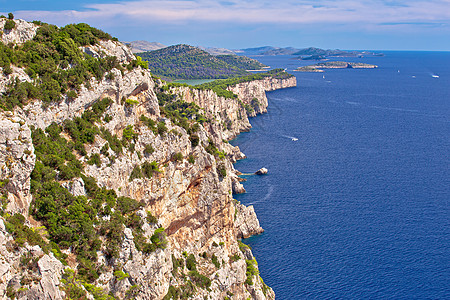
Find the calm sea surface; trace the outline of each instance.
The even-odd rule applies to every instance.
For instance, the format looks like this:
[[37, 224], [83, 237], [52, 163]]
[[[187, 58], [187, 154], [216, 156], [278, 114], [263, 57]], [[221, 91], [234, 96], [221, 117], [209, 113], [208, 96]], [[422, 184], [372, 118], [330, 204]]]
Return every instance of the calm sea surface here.
[[[385, 57], [352, 58], [346, 60], [377, 64], [380, 68], [373, 70], [328, 70], [324, 73], [297, 73], [298, 87], [268, 93], [269, 104], [268, 113], [251, 119], [253, 129], [248, 133], [243, 133], [234, 141], [248, 157], [234, 166], [242, 172], [253, 172], [262, 167], [268, 168], [269, 174], [265, 176], [247, 176], [246, 194], [234, 196], [243, 203], [254, 205], [262, 227], [267, 231], [262, 235], [245, 240], [252, 247], [259, 264], [261, 275], [267, 284], [274, 288], [278, 299], [450, 299], [450, 52], [385, 52]], [[293, 60], [291, 56], [257, 58], [272, 67], [287, 68], [289, 72], [299, 66], [313, 63]]]

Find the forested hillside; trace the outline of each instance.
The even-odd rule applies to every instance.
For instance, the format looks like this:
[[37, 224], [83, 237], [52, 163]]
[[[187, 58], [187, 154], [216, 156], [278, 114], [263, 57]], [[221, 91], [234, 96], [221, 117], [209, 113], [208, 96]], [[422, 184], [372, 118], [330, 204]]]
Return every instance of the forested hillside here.
[[264, 66], [255, 60], [244, 57], [233, 56], [231, 55], [214, 56], [198, 48], [187, 45], [175, 45], [155, 51], [140, 53], [140, 56], [149, 63], [149, 68], [152, 73], [165, 79], [222, 79], [226, 78], [247, 75], [251, 74], [245, 70], [252, 69], [260, 69]]

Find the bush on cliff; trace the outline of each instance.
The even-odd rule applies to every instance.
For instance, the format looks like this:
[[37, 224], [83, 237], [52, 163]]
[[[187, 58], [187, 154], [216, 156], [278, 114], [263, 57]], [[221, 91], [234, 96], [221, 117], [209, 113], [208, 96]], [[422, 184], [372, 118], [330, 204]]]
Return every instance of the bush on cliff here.
[[[70, 24], [62, 28], [52, 25], [37, 22], [39, 27], [34, 38], [22, 44], [14, 47], [0, 43], [0, 64], [6, 76], [11, 73], [11, 65], [23, 68], [33, 81], [29, 82], [12, 82], [7, 88], [6, 92], [0, 96], [0, 108], [11, 111], [15, 106], [22, 106], [31, 100], [40, 99], [47, 105], [52, 102], [58, 102], [62, 100], [64, 94], [69, 93], [70, 97], [84, 85], [89, 88], [89, 83], [92, 77], [101, 80], [103, 76], [114, 68], [122, 69], [115, 57], [95, 58], [82, 52], [80, 46], [94, 45], [100, 40], [109, 40], [113, 39], [109, 34], [83, 23], [77, 24]], [[5, 24], [6, 31], [14, 28], [15, 23], [12, 19], [8, 19]], [[139, 66], [145, 67], [145, 63], [138, 60], [131, 64], [133, 68]]]
[[[143, 220], [135, 212], [141, 208], [141, 203], [128, 197], [118, 197], [114, 191], [98, 187], [94, 178], [83, 175], [84, 170], [83, 166], [72, 152], [76, 147], [76, 143], [84, 147], [84, 143], [93, 141], [92, 136], [88, 132], [98, 132], [98, 128], [88, 121], [98, 120], [106, 108], [109, 101], [105, 101], [93, 106], [81, 118], [77, 118], [71, 123], [66, 123], [64, 127], [53, 123], [44, 131], [40, 129], [32, 129], [32, 135], [36, 158], [36, 164], [31, 176], [31, 191], [33, 195], [33, 201], [30, 207], [30, 214], [47, 228], [49, 240], [55, 244], [55, 253], [60, 253], [58, 246], [64, 249], [71, 247], [72, 251], [76, 255], [78, 263], [78, 276], [89, 283], [100, 276], [100, 267], [97, 263], [97, 251], [103, 251], [107, 258], [118, 257], [123, 237], [123, 231], [126, 226], [132, 229], [135, 240], [136, 247], [142, 251], [151, 249], [164, 248], [166, 244], [164, 228], [156, 230], [150, 242], [142, 235]], [[40, 236], [22, 226], [23, 222], [19, 219], [11, 219], [10, 228], [20, 242], [24, 233], [29, 243], [42, 245], [43, 249], [49, 249]], [[74, 196], [60, 184], [60, 180], [69, 180], [75, 177], [81, 177], [85, 184], [86, 196]], [[143, 168], [146, 174], [159, 171], [156, 163], [147, 163], [149, 167]], [[62, 136], [63, 128], [69, 132], [74, 142], [69, 142]], [[93, 154], [90, 162], [98, 165], [99, 154]]]

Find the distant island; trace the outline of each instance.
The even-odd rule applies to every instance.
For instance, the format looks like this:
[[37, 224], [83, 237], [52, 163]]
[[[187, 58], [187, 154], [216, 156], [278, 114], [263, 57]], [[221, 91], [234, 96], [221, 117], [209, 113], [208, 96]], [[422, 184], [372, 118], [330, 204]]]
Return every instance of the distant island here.
[[330, 61], [326, 62], [322, 62], [312, 65], [311, 65], [300, 67], [294, 70], [294, 71], [305, 72], [323, 72], [323, 69], [343, 69], [347, 68], [354, 69], [373, 69], [379, 67], [376, 65], [369, 64], [363, 63], [347, 62], [341, 61]]
[[282, 48], [278, 47], [266, 46], [261, 47], [241, 49], [233, 51], [238, 55], [257, 56], [263, 56], [270, 55], [274, 56], [279, 55], [294, 55], [299, 56], [299, 59], [311, 60], [315, 59], [319, 60], [323, 59], [327, 57], [352, 57], [375, 56], [384, 56], [384, 53], [378, 53], [367, 51], [351, 51], [335, 49], [323, 49], [314, 47], [310, 47], [301, 49], [297, 48], [289, 47]]

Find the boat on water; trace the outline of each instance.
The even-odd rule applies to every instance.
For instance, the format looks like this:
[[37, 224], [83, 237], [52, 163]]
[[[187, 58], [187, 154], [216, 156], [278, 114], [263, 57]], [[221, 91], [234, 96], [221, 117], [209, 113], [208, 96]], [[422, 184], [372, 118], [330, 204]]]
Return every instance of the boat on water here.
[[431, 75], [433, 78], [439, 78], [439, 76], [437, 75], [433, 75], [435, 74]]
[[298, 141], [298, 138], [293, 137], [292, 140], [293, 141]]

